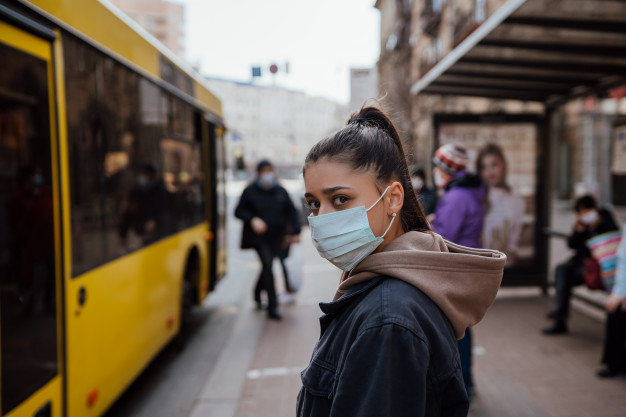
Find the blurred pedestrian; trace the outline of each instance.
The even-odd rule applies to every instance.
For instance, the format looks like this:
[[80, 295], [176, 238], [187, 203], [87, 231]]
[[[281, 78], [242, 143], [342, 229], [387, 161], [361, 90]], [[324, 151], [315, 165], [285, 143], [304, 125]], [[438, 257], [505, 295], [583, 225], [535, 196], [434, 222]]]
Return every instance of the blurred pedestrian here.
[[[473, 248], [482, 248], [481, 239], [485, 214], [485, 187], [479, 176], [466, 172], [468, 157], [465, 148], [456, 144], [446, 144], [437, 149], [433, 158], [435, 183], [441, 193], [435, 212], [435, 217], [432, 224], [433, 230], [448, 240], [457, 244]], [[470, 398], [473, 392], [472, 359], [472, 333], [470, 328], [468, 327], [463, 338], [458, 342], [458, 346], [463, 370], [463, 375], [466, 389]]]
[[278, 257], [288, 229], [288, 225], [291, 226], [290, 233], [292, 242], [300, 232], [300, 227], [295, 207], [287, 191], [278, 184], [278, 178], [271, 162], [267, 160], [263, 160], [258, 163], [256, 180], [244, 190], [235, 211], [235, 216], [244, 221], [242, 241], [242, 248], [254, 248], [257, 252], [262, 265], [261, 271], [254, 290], [254, 300], [259, 310], [263, 308], [261, 293], [266, 291], [268, 302], [267, 306], [268, 318], [278, 320], [282, 318], [278, 311], [278, 306], [272, 267], [274, 258]]
[[518, 244], [522, 229], [525, 209], [524, 199], [517, 195], [507, 182], [507, 161], [501, 148], [494, 144], [488, 144], [479, 151], [476, 164], [477, 172], [487, 187], [486, 212], [482, 237], [482, 243], [484, 247], [498, 250], [506, 254], [508, 267], [514, 266], [517, 259]]
[[428, 216], [434, 213], [436, 206], [438, 197], [437, 196], [436, 189], [428, 186], [425, 173], [423, 168], [418, 166], [414, 166], [411, 171], [411, 181], [413, 188], [417, 195], [420, 203], [426, 215]]
[[607, 210], [598, 208], [595, 198], [589, 194], [577, 199], [574, 206], [576, 214], [572, 233], [568, 239], [568, 246], [576, 252], [568, 261], [557, 266], [555, 273], [555, 309], [548, 313], [548, 318], [553, 319], [554, 323], [542, 331], [547, 335], [555, 335], [568, 333], [567, 321], [569, 316], [570, 301], [572, 288], [584, 283], [584, 268], [585, 260], [591, 256], [586, 244], [587, 240], [597, 235], [618, 229], [612, 214]]
[[599, 377], [607, 378], [626, 373], [626, 225], [625, 223], [622, 232], [622, 238], [617, 258], [615, 281], [612, 289], [607, 298], [606, 305], [607, 315], [605, 339], [604, 344], [602, 362], [606, 367], [598, 372]]
[[309, 222], [313, 243], [320, 255], [344, 271], [333, 302], [322, 304], [321, 335], [308, 366], [301, 374], [303, 386], [298, 396], [297, 413], [298, 417], [325, 416], [395, 417], [442, 416], [467, 416], [468, 402], [455, 340], [463, 336], [465, 329], [479, 321], [495, 298], [501, 279], [505, 256], [495, 251], [471, 250], [446, 241], [440, 236], [431, 232], [424, 213], [413, 190], [400, 138], [391, 120], [379, 108], [365, 107], [350, 118], [346, 127], [315, 145], [306, 156], [304, 169], [305, 197], [312, 210]]

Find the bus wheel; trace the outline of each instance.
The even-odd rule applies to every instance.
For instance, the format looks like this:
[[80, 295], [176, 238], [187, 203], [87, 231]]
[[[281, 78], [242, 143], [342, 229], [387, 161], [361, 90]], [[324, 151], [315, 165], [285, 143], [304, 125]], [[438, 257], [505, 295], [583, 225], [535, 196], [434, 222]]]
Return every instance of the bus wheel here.
[[180, 326], [177, 334], [172, 341], [171, 345], [175, 352], [180, 353], [185, 347], [188, 336], [187, 333], [191, 326], [191, 311], [196, 302], [197, 291], [196, 291], [199, 274], [199, 258], [197, 250], [194, 248], [190, 253], [187, 260], [183, 277], [181, 281], [181, 293], [179, 310], [180, 318]]

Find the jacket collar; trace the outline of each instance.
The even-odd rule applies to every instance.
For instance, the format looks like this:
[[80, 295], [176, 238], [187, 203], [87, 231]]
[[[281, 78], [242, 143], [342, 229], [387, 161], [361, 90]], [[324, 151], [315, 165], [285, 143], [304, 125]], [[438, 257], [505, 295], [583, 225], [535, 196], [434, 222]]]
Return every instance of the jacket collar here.
[[354, 301], [355, 298], [364, 293], [370, 290], [381, 282], [385, 278], [381, 276], [355, 285], [349, 288], [340, 298], [335, 301], [326, 303], [319, 303], [320, 309], [327, 315], [331, 315], [335, 314], [349, 304]]

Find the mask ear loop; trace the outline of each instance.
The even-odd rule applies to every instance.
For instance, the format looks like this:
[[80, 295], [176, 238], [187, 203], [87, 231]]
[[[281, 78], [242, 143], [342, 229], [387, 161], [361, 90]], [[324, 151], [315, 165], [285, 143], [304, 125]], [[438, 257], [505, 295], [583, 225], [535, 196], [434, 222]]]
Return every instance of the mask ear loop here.
[[374, 203], [367, 209], [366, 208], [366, 212], [372, 209], [384, 196], [390, 187], [391, 186], [388, 186], [381, 195], [378, 200]]
[[383, 240], [387, 233], [390, 229], [396, 217], [396, 212], [392, 213], [392, 219], [388, 227], [381, 237], [382, 239], [383, 237]]
[[[378, 200], [367, 209], [366, 208], [366, 212], [372, 209], [384, 196], [390, 187], [391, 186], [388, 186], [381, 195]], [[388, 227], [381, 237], [382, 238], [384, 238], [387, 233], [390, 229], [396, 217], [396, 212], [392, 213], [392, 219]]]

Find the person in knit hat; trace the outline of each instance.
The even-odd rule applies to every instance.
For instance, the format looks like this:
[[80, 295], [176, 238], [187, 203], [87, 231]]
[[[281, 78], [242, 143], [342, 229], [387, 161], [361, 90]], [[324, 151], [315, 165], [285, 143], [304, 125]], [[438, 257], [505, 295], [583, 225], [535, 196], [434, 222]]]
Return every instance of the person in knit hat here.
[[437, 149], [433, 158], [433, 164], [449, 176], [454, 176], [457, 172], [465, 170], [468, 162], [468, 158], [467, 153], [464, 147], [454, 144], [446, 144]]
[[441, 198], [438, 203], [435, 212], [435, 218], [432, 224], [433, 229], [447, 239], [461, 245], [476, 248], [482, 248], [481, 237], [485, 213], [484, 206], [484, 201], [486, 194], [486, 190], [479, 176], [465, 172], [469, 160], [465, 148], [456, 144], [446, 144], [437, 149], [433, 158], [433, 177]]
[[[441, 195], [435, 211], [435, 217], [432, 223], [432, 229], [446, 239], [457, 244], [474, 248], [482, 248], [481, 239], [485, 214], [484, 202], [486, 197], [486, 189], [479, 176], [465, 172], [469, 160], [465, 148], [456, 144], [446, 144], [437, 149], [433, 157], [433, 173], [435, 183]], [[472, 335], [469, 326], [464, 338], [458, 341], [458, 345], [466, 390], [471, 398], [473, 388], [473, 380], [471, 371], [472, 347]]]

